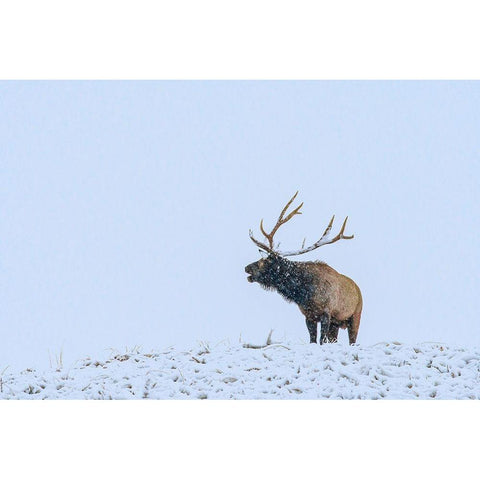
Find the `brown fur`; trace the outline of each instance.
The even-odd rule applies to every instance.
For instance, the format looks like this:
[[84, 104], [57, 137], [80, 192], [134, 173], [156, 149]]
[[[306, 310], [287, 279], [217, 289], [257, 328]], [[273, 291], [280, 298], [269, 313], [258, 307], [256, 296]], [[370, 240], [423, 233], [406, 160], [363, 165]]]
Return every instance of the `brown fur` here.
[[[312, 299], [306, 307], [298, 306], [307, 319], [318, 321], [323, 314], [330, 316], [331, 324], [336, 325], [343, 329], [348, 328], [349, 339], [350, 343], [355, 343], [358, 332], [363, 303], [360, 289], [353, 280], [337, 271], [325, 263], [313, 262], [302, 262], [302, 268], [310, 270], [314, 279], [315, 293]], [[337, 335], [333, 338], [329, 338], [330, 341], [337, 341]]]

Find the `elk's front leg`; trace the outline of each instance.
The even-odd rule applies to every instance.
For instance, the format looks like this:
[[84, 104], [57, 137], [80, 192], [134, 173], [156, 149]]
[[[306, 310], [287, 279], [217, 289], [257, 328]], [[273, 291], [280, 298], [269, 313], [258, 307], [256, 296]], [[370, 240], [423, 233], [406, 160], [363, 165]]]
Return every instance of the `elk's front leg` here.
[[307, 327], [310, 337], [310, 343], [317, 343], [317, 321], [306, 318], [306, 323]]
[[337, 342], [339, 329], [339, 325], [334, 323], [331, 321], [327, 337], [329, 343], [333, 343]]
[[320, 341], [320, 345], [321, 345], [327, 341], [330, 327], [331, 319], [330, 315], [326, 313], [323, 313], [320, 317], [321, 330]]

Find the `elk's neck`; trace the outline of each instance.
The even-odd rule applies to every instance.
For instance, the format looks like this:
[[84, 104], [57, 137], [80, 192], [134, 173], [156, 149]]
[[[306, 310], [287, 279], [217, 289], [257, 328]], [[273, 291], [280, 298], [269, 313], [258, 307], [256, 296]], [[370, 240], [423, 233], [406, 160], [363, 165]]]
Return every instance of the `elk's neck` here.
[[279, 270], [276, 284], [275, 285], [276, 290], [287, 300], [295, 303], [301, 306], [306, 307], [313, 295], [314, 291], [314, 285], [312, 275], [305, 267], [305, 263], [301, 262], [294, 262], [286, 259], [282, 259]]

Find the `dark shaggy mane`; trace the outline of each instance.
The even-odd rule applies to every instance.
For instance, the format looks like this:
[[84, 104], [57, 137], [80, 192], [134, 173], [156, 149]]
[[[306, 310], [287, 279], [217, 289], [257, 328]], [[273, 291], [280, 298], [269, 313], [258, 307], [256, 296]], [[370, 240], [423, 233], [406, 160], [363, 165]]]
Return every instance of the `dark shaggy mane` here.
[[[293, 262], [283, 258], [278, 261], [279, 269], [267, 285], [261, 285], [267, 290], [275, 290], [282, 295], [284, 299], [290, 302], [294, 302], [300, 306], [306, 307], [308, 303], [311, 299], [315, 291], [313, 275], [305, 268], [305, 262]], [[322, 262], [307, 262], [310, 263], [324, 263]]]

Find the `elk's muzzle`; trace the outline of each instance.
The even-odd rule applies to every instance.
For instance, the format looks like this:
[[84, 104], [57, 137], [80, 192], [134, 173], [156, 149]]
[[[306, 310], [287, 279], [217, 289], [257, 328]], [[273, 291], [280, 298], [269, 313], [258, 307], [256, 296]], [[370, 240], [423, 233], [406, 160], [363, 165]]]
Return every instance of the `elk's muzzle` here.
[[250, 264], [245, 267], [245, 271], [249, 276], [247, 277], [247, 281], [251, 283], [255, 282], [254, 281], [253, 274], [253, 265], [255, 264]]

